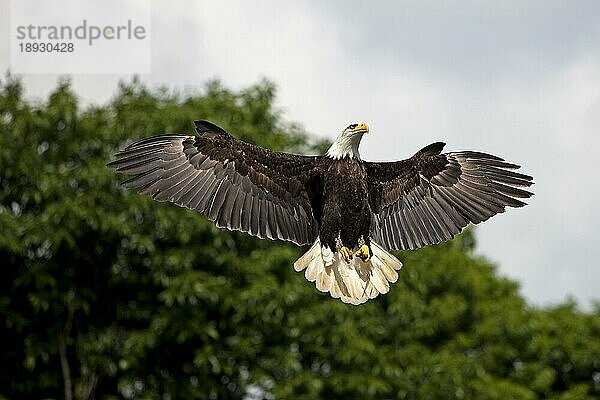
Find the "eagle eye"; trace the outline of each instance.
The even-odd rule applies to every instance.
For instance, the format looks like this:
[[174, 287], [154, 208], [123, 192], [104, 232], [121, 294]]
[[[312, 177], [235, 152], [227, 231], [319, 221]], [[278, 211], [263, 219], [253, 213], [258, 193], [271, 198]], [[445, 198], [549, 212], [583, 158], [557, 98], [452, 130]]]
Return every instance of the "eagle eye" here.
[[352, 130], [356, 128], [357, 126], [357, 124], [353, 124], [349, 125], [347, 129], [351, 129]]

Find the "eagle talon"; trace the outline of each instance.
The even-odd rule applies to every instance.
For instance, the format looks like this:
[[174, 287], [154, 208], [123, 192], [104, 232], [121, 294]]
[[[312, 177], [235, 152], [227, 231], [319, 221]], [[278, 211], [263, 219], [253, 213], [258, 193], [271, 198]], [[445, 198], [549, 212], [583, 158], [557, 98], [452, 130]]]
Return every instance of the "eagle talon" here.
[[348, 247], [344, 246], [339, 249], [339, 252], [342, 256], [345, 261], [345, 262], [349, 264], [351, 259], [353, 258], [353, 254], [351, 250]]
[[359, 250], [355, 252], [355, 256], [360, 258], [363, 262], [367, 262], [369, 261], [371, 257], [369, 247], [366, 245], [362, 245], [359, 249]]

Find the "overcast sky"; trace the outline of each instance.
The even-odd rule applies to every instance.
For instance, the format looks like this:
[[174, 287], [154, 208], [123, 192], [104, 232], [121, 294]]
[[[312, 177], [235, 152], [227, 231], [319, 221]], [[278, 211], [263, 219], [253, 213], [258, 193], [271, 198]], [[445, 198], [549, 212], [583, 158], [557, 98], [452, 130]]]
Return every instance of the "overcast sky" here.
[[[600, 148], [600, 1], [504, 1], [500, 2], [460, 1], [176, 1], [158, 0], [152, 2], [152, 72], [141, 78], [152, 86], [165, 85], [175, 88], [201, 88], [206, 79], [218, 77], [231, 88], [242, 88], [266, 77], [278, 85], [278, 103], [288, 121], [300, 122], [311, 134], [333, 138], [348, 123], [362, 120], [370, 124], [372, 133], [364, 137], [360, 155], [366, 160], [390, 160], [408, 157], [424, 145], [440, 140], [447, 143], [446, 150], [481, 150], [523, 165], [523, 172], [535, 176], [534, 196], [527, 207], [497, 216], [477, 228], [478, 251], [497, 264], [502, 274], [520, 281], [523, 295], [537, 304], [557, 303], [570, 295], [587, 307], [593, 299], [600, 299], [600, 245], [594, 242], [600, 214], [596, 209], [600, 194], [596, 153]], [[73, 75], [74, 88], [85, 102], [102, 103], [111, 97], [118, 81], [127, 75]], [[55, 86], [57, 75], [25, 75], [27, 95], [40, 98]], [[0, 26], [6, 39], [9, 34], [8, 0], [0, 0]], [[0, 45], [0, 70], [9, 69], [8, 40], [1, 40]]]

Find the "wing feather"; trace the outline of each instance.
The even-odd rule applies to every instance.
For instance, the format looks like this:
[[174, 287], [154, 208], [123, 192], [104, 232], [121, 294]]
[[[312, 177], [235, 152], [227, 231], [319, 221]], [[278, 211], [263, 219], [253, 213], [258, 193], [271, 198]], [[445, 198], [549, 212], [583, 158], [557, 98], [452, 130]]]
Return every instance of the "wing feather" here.
[[253, 197], [251, 193], [247, 192], [245, 194], [245, 199], [244, 204], [242, 209], [241, 222], [242, 231], [250, 233], [251, 231], [251, 223], [252, 207], [252, 203]]
[[236, 139], [221, 128], [207, 121], [195, 121], [197, 135], [165, 135], [143, 139], [128, 146], [116, 154], [116, 160], [108, 164], [121, 172], [133, 176], [122, 184], [126, 187], [136, 189], [142, 194], [147, 194], [159, 201], [169, 201], [185, 207], [198, 210], [220, 227], [247, 232], [258, 237], [287, 240], [300, 244], [312, 243], [318, 234], [318, 224], [313, 213], [314, 195], [321, 192], [320, 188], [308, 187], [319, 184], [320, 165], [324, 162], [324, 157], [310, 157], [272, 151]]
[[520, 200], [531, 197], [532, 193], [525, 189], [533, 184], [532, 177], [515, 171], [521, 166], [504, 161], [499, 157], [483, 153], [470, 151], [441, 154], [444, 143], [435, 143], [426, 147], [407, 160], [387, 163], [365, 163], [368, 177], [371, 208], [377, 217], [372, 233], [389, 249], [413, 249], [451, 239], [470, 223], [478, 223], [505, 211], [506, 207], [521, 207], [527, 204]]

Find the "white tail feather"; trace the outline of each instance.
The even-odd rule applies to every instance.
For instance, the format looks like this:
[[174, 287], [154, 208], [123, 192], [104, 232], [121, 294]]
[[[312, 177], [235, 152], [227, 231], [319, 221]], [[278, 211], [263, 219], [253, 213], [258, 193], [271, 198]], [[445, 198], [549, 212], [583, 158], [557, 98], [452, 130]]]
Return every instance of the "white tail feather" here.
[[371, 241], [372, 256], [368, 262], [364, 262], [356, 256], [347, 264], [338, 252], [333, 252], [327, 247], [322, 247], [318, 238], [308, 251], [294, 263], [294, 269], [298, 272], [305, 270], [306, 279], [315, 283], [318, 290], [324, 292], [329, 292], [333, 298], [340, 298], [343, 302], [358, 305], [389, 291], [389, 284], [397, 282], [398, 276], [397, 271], [402, 267], [402, 263], [378, 244]]

